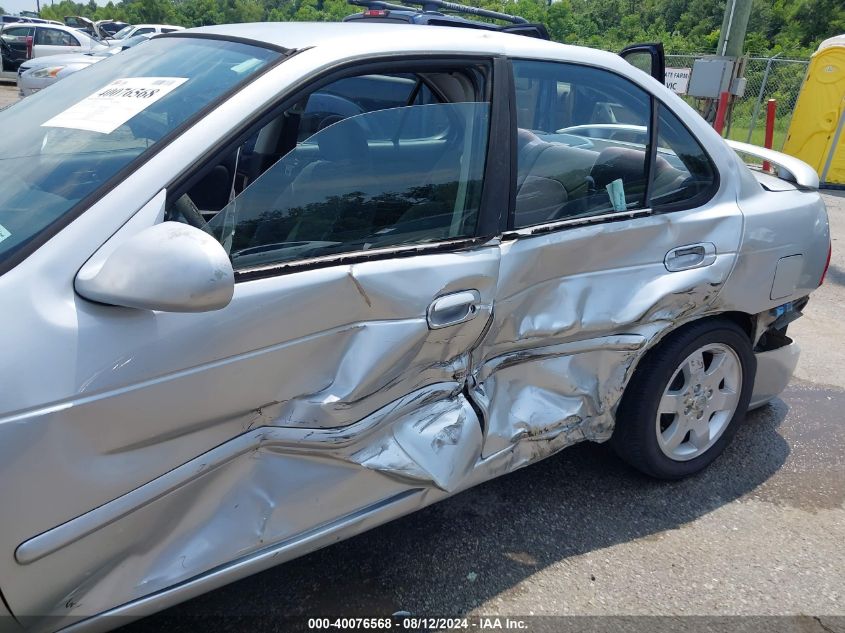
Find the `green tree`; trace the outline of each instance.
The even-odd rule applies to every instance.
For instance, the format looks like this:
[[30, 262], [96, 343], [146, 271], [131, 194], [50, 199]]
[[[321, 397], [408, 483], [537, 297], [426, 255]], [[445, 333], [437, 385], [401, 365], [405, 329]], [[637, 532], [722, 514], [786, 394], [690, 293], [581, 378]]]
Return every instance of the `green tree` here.
[[[554, 40], [616, 50], [634, 41], [662, 41], [669, 52], [714, 53], [727, 0], [556, 0], [549, 4], [544, 0], [462, 0], [472, 5], [519, 15], [531, 21], [545, 23]], [[97, 7], [95, 0], [63, 0], [43, 9], [43, 17], [60, 20], [67, 15], [81, 15], [95, 19], [115, 19], [136, 23], [177, 23], [188, 27], [232, 22], [271, 21], [338, 21], [359, 10], [342, 0], [111, 0], [103, 7]], [[753, 0], [746, 42], [746, 51], [756, 55], [782, 54], [808, 57], [822, 39], [845, 32], [845, 2], [841, 0]]]
[[137, 24], [142, 23], [163, 24], [175, 21], [177, 16], [176, 8], [172, 0], [129, 0], [121, 3], [127, 21]]
[[42, 18], [56, 20], [62, 22], [65, 16], [76, 16], [93, 17], [93, 12], [89, 10], [89, 6], [84, 4], [74, 2], [71, 0], [63, 0], [56, 4], [42, 8], [41, 15]]

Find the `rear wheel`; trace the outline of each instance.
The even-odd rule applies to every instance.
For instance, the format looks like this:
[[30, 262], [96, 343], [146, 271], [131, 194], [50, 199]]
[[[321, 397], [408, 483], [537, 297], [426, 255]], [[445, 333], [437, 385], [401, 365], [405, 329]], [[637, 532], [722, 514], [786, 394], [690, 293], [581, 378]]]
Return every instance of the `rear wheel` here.
[[692, 324], [667, 337], [643, 359], [627, 387], [616, 416], [617, 424], [611, 443], [618, 455], [637, 469], [658, 478], [677, 479], [696, 473], [711, 463], [727, 446], [746, 412], [751, 395], [756, 368], [756, 362], [748, 335], [732, 321], [709, 320]]

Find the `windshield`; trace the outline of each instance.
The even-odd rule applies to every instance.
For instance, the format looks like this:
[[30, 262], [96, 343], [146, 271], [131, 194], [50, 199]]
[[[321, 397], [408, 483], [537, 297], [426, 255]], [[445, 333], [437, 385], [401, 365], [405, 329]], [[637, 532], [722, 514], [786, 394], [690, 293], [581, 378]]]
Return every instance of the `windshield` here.
[[0, 271], [15, 264], [11, 260], [50, 226], [68, 216], [120, 172], [141, 159], [167, 135], [281, 56], [278, 52], [240, 43], [194, 38], [160, 38], [98, 63], [62, 85], [63, 89], [40, 92], [0, 113], [0, 183]]
[[146, 34], [122, 39], [119, 43], [112, 43], [112, 45], [105, 49], [92, 52], [85, 55], [88, 55], [98, 57], [107, 57], [122, 52], [139, 44], [150, 40], [150, 36]]
[[150, 39], [149, 35], [144, 34], [126, 38], [124, 38], [120, 45], [113, 46], [114, 49], [119, 50], [130, 48], [136, 45], [149, 40]]
[[128, 25], [117, 32], [113, 37], [115, 39], [122, 39], [126, 37], [135, 27], [132, 25]]

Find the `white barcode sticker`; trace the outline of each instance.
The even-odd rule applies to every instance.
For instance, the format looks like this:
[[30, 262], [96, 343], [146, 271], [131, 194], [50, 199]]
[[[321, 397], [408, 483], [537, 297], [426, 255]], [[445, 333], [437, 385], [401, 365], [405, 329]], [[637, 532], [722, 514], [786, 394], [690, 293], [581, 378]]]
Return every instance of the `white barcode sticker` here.
[[42, 124], [43, 127], [77, 129], [109, 134], [138, 114], [186, 82], [188, 78], [159, 77], [119, 78]]

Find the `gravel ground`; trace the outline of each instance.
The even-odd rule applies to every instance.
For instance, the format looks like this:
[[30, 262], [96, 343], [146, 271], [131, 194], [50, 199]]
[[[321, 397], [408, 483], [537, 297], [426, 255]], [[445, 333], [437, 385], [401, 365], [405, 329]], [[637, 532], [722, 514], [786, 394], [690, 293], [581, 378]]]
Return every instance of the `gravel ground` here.
[[416, 615], [479, 616], [575, 615], [586, 616], [781, 616], [766, 620], [694, 618], [665, 619], [535, 619], [527, 621], [527, 631], [607, 630], [723, 630], [845, 632], [845, 390], [845, 331], [840, 316], [845, 306], [845, 252], [836, 248], [845, 242], [845, 193], [826, 194], [835, 248], [828, 280], [790, 331], [805, 349], [797, 375], [781, 399], [751, 414], [726, 453], [701, 475], [681, 482], [663, 483], [647, 479], [620, 463], [605, 446], [581, 444], [537, 465], [483, 485], [393, 523], [205, 595], [128, 627], [132, 631], [191, 631], [201, 622], [205, 631], [305, 630], [309, 616], [365, 617], [407, 611]]

